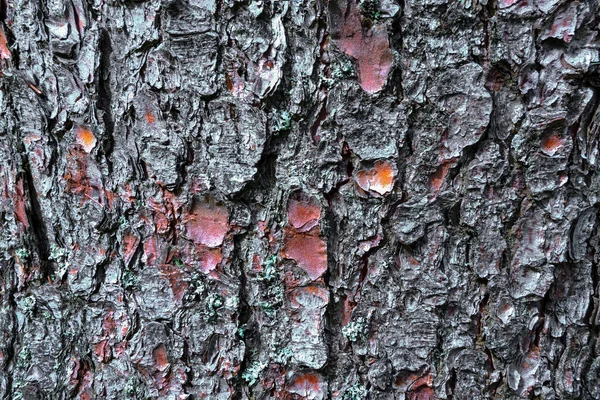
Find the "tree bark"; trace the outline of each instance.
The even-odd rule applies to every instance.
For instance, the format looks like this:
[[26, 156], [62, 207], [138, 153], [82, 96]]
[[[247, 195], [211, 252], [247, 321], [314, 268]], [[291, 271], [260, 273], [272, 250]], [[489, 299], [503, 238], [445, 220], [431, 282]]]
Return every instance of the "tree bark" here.
[[344, 399], [600, 399], [599, 228], [599, 3], [595, 0], [0, 0], [0, 396], [5, 399]]

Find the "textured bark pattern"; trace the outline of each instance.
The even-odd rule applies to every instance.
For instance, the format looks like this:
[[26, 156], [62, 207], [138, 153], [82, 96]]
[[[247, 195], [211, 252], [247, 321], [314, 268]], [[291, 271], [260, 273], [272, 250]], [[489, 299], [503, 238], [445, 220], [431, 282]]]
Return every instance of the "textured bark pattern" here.
[[0, 0], [0, 397], [8, 399], [420, 399], [600, 399], [599, 224], [600, 179], [599, 4], [591, 0]]

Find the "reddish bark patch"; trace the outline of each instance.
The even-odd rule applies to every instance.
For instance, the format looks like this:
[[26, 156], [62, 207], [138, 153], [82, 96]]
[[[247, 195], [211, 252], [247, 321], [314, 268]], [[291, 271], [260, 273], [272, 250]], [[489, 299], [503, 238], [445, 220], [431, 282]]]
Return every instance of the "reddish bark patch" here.
[[322, 276], [327, 269], [327, 260], [326, 243], [320, 236], [319, 219], [321, 215], [321, 210], [316, 200], [304, 194], [295, 194], [290, 200], [288, 204], [288, 228], [285, 229], [284, 244], [282, 251], [283, 257], [295, 260], [299, 267], [303, 269], [312, 280], [315, 280]]
[[154, 224], [156, 228], [157, 233], [161, 234], [165, 234], [169, 232], [170, 228], [170, 224], [169, 220], [165, 214], [164, 213], [156, 212], [154, 215]]
[[28, 228], [28, 222], [26, 209], [25, 204], [25, 194], [23, 180], [24, 179], [18, 178], [15, 185], [14, 208], [14, 213], [16, 220], [20, 222], [25, 228]]
[[444, 163], [440, 165], [430, 178], [430, 187], [432, 191], [436, 193], [439, 192], [442, 186], [449, 171], [450, 166], [449, 163]]
[[86, 153], [90, 153], [96, 145], [96, 140], [95, 136], [89, 128], [82, 126], [80, 126], [75, 129], [76, 141], [84, 150]]
[[128, 232], [123, 238], [121, 244], [125, 265], [129, 265], [140, 243], [140, 239], [136, 236]]
[[200, 248], [198, 251], [200, 263], [199, 264], [200, 268], [204, 273], [208, 273], [216, 269], [217, 265], [221, 262], [223, 258], [221, 249]]
[[9, 49], [7, 44], [7, 40], [4, 32], [2, 28], [0, 26], [0, 59], [10, 59], [11, 57], [11, 53]]
[[[316, 234], [299, 234], [293, 233], [286, 235], [284, 243], [283, 254], [285, 258], [291, 259], [295, 260], [300, 267], [305, 271], [312, 280], [314, 280], [322, 276], [327, 269], [327, 259], [326, 244], [324, 240]], [[318, 231], [319, 228], [314, 229]]]
[[518, 2], [522, 0], [500, 0], [499, 3], [499, 7], [500, 9], [509, 7]]
[[74, 7], [74, 17], [76, 24], [77, 29], [81, 37], [82, 36], [83, 36], [85, 29], [87, 26], [87, 21], [85, 17], [85, 12], [82, 5], [81, 5], [76, 2], [73, 3]]
[[356, 306], [356, 302], [354, 301], [349, 297], [347, 297], [344, 301], [342, 305], [342, 313], [341, 311], [342, 319], [342, 326], [345, 326], [351, 321], [353, 312]]
[[161, 372], [165, 371], [169, 367], [170, 363], [169, 364], [167, 352], [165, 346], [162, 344], [157, 347], [152, 352], [154, 364], [157, 370]]
[[394, 384], [394, 388], [400, 393], [406, 393], [406, 399], [419, 400], [438, 399], [431, 387], [432, 381], [430, 374], [425, 374], [406, 370], [402, 370], [397, 374]]
[[380, 91], [384, 86], [393, 64], [393, 58], [389, 43], [386, 26], [376, 25], [367, 30], [363, 30], [360, 12], [354, 0], [350, 0], [348, 12], [344, 14], [342, 9], [338, 11], [342, 14], [333, 19], [341, 24], [333, 27], [334, 33], [333, 37], [337, 45], [343, 52], [357, 61], [358, 67], [358, 80], [363, 90], [370, 94]]
[[88, 163], [90, 159], [84, 151], [79, 147], [69, 149], [66, 156], [67, 160], [66, 174], [63, 177], [66, 183], [65, 191], [75, 194], [80, 194], [86, 199], [83, 201], [90, 200], [102, 208], [107, 202], [109, 197], [114, 199], [114, 194], [106, 190], [102, 187], [102, 183], [99, 177], [88, 177]]
[[432, 388], [428, 387], [423, 387], [416, 389], [407, 393], [406, 399], [409, 400], [437, 400], [438, 398], [435, 394]]
[[154, 265], [159, 254], [157, 239], [154, 235], [144, 242], [144, 251], [145, 261], [146, 265]]
[[208, 201], [204, 203], [196, 202], [185, 219], [185, 232], [187, 237], [196, 243], [210, 247], [217, 247], [223, 244], [225, 236], [231, 227], [228, 222], [229, 216], [227, 209], [219, 205], [212, 201]]
[[360, 189], [373, 195], [384, 195], [389, 193], [392, 191], [395, 181], [396, 173], [392, 164], [387, 161], [377, 161], [373, 167], [367, 169], [359, 170], [356, 174], [355, 180]]
[[92, 391], [91, 387], [94, 377], [87, 362], [80, 360], [76, 360], [73, 367], [71, 376], [69, 381], [69, 385], [72, 389], [76, 389], [77, 393], [75, 397], [80, 400], [92, 400]]
[[310, 286], [300, 287], [295, 289], [291, 292], [289, 297], [291, 306], [293, 308], [321, 308], [326, 306], [329, 301], [329, 292], [320, 285], [308, 285]]
[[111, 310], [103, 317], [102, 326], [102, 330], [104, 335], [108, 336], [110, 335], [115, 331], [116, 327], [116, 323], [114, 319], [114, 312], [115, 311]]
[[189, 285], [184, 279], [184, 273], [178, 268], [170, 264], [160, 264], [159, 268], [162, 274], [167, 277], [172, 291], [174, 296], [180, 303]]
[[102, 340], [101, 342], [97, 343], [94, 347], [94, 353], [97, 357], [99, 362], [104, 363], [108, 362], [110, 359], [111, 352], [108, 340]]
[[560, 137], [557, 133], [550, 135], [543, 138], [541, 144], [541, 148], [542, 152], [552, 157], [557, 151], [561, 149], [565, 142], [565, 139], [560, 138]]
[[239, 74], [240, 68], [246, 69], [246, 65], [241, 63], [237, 59], [229, 66], [228, 70], [225, 75], [226, 79], [226, 83], [228, 91], [237, 97], [243, 97], [246, 89], [245, 78]]
[[293, 199], [289, 201], [288, 208], [288, 223], [299, 232], [306, 232], [317, 226], [321, 215], [321, 210], [318, 204], [310, 200], [295, 200]]
[[304, 399], [325, 398], [323, 380], [320, 374], [309, 372], [295, 375], [287, 385], [287, 391], [293, 394], [296, 394], [300, 396]]
[[550, 37], [562, 40], [566, 43], [570, 42], [574, 36], [577, 24], [577, 8], [572, 6], [565, 11], [557, 15], [549, 31], [542, 35], [541, 39], [551, 38]]

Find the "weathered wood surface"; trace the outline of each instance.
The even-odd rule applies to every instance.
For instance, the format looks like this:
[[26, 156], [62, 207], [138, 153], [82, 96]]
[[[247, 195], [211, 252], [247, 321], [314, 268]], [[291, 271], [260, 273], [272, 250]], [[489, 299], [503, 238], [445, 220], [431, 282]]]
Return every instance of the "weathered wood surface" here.
[[7, 399], [485, 399], [600, 399], [599, 228], [599, 9], [598, 0], [263, 0], [0, 0], [0, 397]]

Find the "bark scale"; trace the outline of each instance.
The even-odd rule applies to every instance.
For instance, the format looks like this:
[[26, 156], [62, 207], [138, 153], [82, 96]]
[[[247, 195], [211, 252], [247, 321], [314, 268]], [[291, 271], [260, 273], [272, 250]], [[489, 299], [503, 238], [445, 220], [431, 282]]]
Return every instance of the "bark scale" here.
[[599, 224], [599, 5], [597, 0], [0, 0], [0, 397], [8, 399], [108, 398], [215, 399], [600, 399]]

